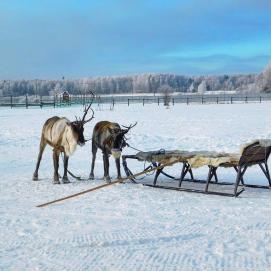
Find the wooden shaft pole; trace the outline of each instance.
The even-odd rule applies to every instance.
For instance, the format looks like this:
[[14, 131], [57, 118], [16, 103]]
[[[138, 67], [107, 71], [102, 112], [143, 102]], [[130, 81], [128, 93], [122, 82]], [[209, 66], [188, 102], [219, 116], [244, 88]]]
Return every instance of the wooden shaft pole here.
[[37, 207], [44, 207], [51, 204], [62, 201], [79, 196], [96, 190], [113, 185], [119, 183], [121, 183], [127, 180], [132, 179], [144, 174], [157, 170], [164, 168], [166, 166], [170, 166], [178, 162], [179, 161], [172, 161], [174, 162], [165, 163], [157, 167], [146, 170], [143, 171], [133, 175], [125, 177], [126, 178], [117, 179], [113, 181], [110, 183], [108, 183], [91, 188], [87, 190], [82, 191], [75, 194], [70, 195], [62, 198], [58, 199], [36, 206]]

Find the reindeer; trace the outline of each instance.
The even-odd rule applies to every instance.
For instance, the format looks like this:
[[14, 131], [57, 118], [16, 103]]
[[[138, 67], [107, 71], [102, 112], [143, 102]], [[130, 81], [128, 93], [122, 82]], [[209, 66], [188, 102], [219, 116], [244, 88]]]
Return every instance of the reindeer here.
[[[54, 177], [53, 184], [59, 184], [59, 176], [58, 172], [59, 164], [59, 156], [62, 151], [64, 154], [64, 173], [62, 179], [63, 183], [69, 183], [69, 180], [67, 176], [68, 164], [69, 157], [73, 154], [76, 148], [77, 144], [83, 146], [86, 141], [83, 134], [84, 130], [84, 125], [89, 122], [94, 118], [94, 112], [90, 104], [84, 108], [84, 113], [82, 119], [76, 117], [76, 120], [72, 122], [67, 119], [68, 118], [55, 116], [50, 118], [44, 123], [40, 143], [40, 148], [35, 171], [33, 175], [33, 179], [34, 181], [38, 180], [38, 172], [43, 152], [48, 143], [53, 149], [54, 173]], [[89, 119], [85, 120], [85, 118], [90, 108], [92, 115]]]
[[96, 155], [98, 148], [102, 151], [103, 155], [104, 173], [104, 180], [107, 182], [111, 182], [109, 174], [109, 157], [111, 153], [115, 159], [117, 170], [117, 178], [121, 178], [120, 165], [120, 158], [122, 149], [127, 145], [125, 136], [129, 131], [130, 129], [134, 127], [137, 123], [133, 125], [128, 126], [122, 126], [126, 129], [121, 129], [120, 124], [107, 121], [101, 121], [96, 124], [93, 130], [92, 141], [92, 157], [91, 172], [88, 179], [94, 179], [94, 171]]

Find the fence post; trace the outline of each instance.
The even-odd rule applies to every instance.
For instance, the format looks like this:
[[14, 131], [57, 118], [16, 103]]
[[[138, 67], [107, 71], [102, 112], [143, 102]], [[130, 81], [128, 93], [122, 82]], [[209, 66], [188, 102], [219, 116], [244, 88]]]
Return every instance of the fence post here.
[[174, 107], [175, 102], [173, 97], [172, 100], [172, 104]]
[[53, 105], [55, 109], [56, 103], [56, 95], [54, 95]]
[[143, 107], [145, 102], [144, 98], [143, 97]]
[[160, 100], [158, 96], [158, 107], [160, 104]]
[[247, 103], [248, 102], [247, 97], [246, 95], [245, 99], [245, 103]]
[[231, 105], [233, 102], [233, 97], [231, 95]]
[[219, 102], [219, 98], [217, 96], [216, 99], [217, 105]]
[[260, 100], [260, 104], [261, 102], [261, 96], [259, 98]]
[[26, 93], [26, 108], [28, 108], [28, 95]]
[[114, 109], [115, 102], [113, 97], [112, 104]]
[[128, 99], [128, 107], [129, 105], [129, 97]]
[[186, 102], [188, 106], [189, 103], [189, 98], [187, 96], [187, 101]]
[[13, 106], [13, 96], [11, 94], [10, 99], [10, 103], [12, 109]]
[[42, 103], [42, 96], [40, 96], [40, 108], [42, 109], [43, 104]]
[[201, 103], [203, 104], [204, 103], [204, 99], [202, 95]]

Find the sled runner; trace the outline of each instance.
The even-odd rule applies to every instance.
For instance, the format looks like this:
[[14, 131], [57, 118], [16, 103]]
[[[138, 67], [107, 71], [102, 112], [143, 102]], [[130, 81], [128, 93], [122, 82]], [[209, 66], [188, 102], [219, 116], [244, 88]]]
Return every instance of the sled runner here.
[[[174, 177], [165, 172], [165, 167], [162, 167], [155, 171], [153, 183], [141, 181], [144, 185], [153, 187], [183, 191], [226, 196], [234, 196], [236, 197], [244, 191], [243, 187], [264, 188], [271, 188], [271, 183], [269, 170], [267, 162], [271, 151], [271, 140], [256, 140], [243, 147], [239, 153], [231, 153], [199, 151], [192, 152], [176, 150], [172, 151], [158, 150], [160, 151], [139, 152], [134, 155], [123, 155], [123, 166], [127, 176], [133, 175], [127, 164], [128, 158], [151, 163], [149, 167], [156, 167], [172, 161], [178, 162], [182, 164], [182, 168], [180, 177]], [[244, 176], [248, 168], [257, 164], [261, 169], [268, 181], [268, 185], [263, 186], [259, 185], [248, 184], [244, 182]], [[232, 168], [236, 171], [236, 178], [234, 182], [222, 182], [218, 180], [217, 171], [219, 167]], [[209, 170], [206, 180], [198, 180], [194, 178], [192, 169], [197, 167], [208, 166]], [[173, 181], [166, 185], [158, 183], [158, 178], [161, 174], [172, 179]], [[134, 178], [133, 182], [138, 182]]]

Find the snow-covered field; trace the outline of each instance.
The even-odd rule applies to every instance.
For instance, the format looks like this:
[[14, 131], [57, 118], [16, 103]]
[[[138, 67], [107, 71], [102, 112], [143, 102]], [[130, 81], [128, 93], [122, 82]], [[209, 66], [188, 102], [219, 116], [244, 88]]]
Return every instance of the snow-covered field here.
[[[253, 191], [248, 189], [238, 198], [231, 198], [155, 189], [129, 183], [117, 185], [43, 208], [35, 208], [38, 204], [102, 184], [102, 155], [97, 156], [95, 181], [78, 181], [71, 179], [71, 184], [52, 185], [51, 181], [53, 173], [52, 152], [48, 147], [41, 162], [40, 175], [41, 181], [35, 183], [31, 180], [36, 161], [42, 124], [49, 117], [55, 115], [66, 116], [72, 119], [81, 113], [82, 107], [55, 109], [0, 109], [0, 270], [185, 270], [236, 270], [240, 271], [259, 270], [271, 270], [271, 191], [258, 189]], [[211, 105], [176, 105], [168, 109], [151, 104], [144, 107], [140, 105], [117, 105], [114, 110], [95, 111], [95, 120], [85, 128], [86, 137], [90, 139], [93, 126], [99, 120], [113, 120], [125, 125], [138, 121], [138, 125], [131, 131], [129, 144], [143, 150], [170, 149], [238, 151], [241, 144], [257, 138], [271, 138], [271, 103], [257, 104]], [[89, 142], [85, 147], [77, 149], [70, 161], [70, 169], [77, 174], [87, 177], [90, 171], [91, 147]], [[267, 183], [258, 168], [250, 168], [245, 179], [256, 183]], [[222, 170], [218, 172], [222, 179], [232, 180], [236, 175], [230, 170]], [[204, 168], [194, 171], [198, 177], [205, 178], [208, 170]], [[143, 164], [133, 162], [132, 167], [135, 172], [142, 170]], [[115, 165], [111, 159], [111, 176], [116, 177]], [[170, 171], [179, 174], [180, 166], [173, 166]], [[126, 149], [124, 153], [135, 153], [130, 149]]]

